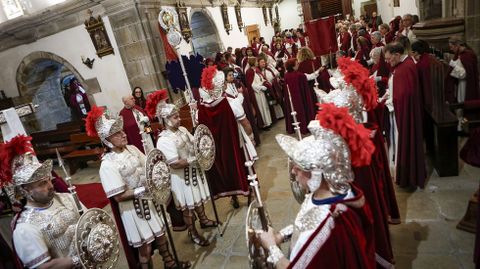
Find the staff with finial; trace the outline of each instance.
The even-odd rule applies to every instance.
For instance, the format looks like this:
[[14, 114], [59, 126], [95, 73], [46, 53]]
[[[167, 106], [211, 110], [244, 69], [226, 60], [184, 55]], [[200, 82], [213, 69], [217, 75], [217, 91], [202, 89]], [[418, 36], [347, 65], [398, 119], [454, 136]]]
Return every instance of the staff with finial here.
[[301, 140], [302, 140], [302, 136], [300, 128], [300, 122], [298, 122], [297, 117], [296, 118], [297, 113], [294, 108], [292, 99], [290, 91], [288, 84], [286, 84], [289, 100], [290, 105], [292, 113], [291, 111], [290, 115], [291, 114], [293, 118], [292, 126], [293, 125], [295, 131], [296, 131], [298, 139]]
[[63, 170], [65, 176], [65, 180], [68, 186], [68, 189], [74, 199], [78, 212], [81, 216], [83, 213], [83, 209], [80, 202], [77, 194], [75, 189], [77, 188], [71, 183], [71, 177], [67, 171], [64, 164], [63, 160], [57, 148], [56, 149], [56, 153], [59, 165]]

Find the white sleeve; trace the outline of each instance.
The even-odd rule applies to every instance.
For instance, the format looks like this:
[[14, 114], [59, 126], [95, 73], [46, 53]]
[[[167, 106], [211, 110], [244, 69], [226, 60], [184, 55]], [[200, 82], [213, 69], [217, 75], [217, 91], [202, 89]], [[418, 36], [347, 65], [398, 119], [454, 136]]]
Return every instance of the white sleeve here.
[[245, 118], [246, 116], [243, 108], [242, 101], [240, 98], [231, 98], [227, 97], [227, 99], [231, 108], [236, 119], [237, 120], [241, 120]]
[[466, 70], [465, 70], [463, 65], [460, 60], [461, 59], [457, 59], [457, 60], [452, 62], [454, 63], [450, 65], [453, 66], [453, 69], [450, 74], [451, 76], [456, 78], [459, 79], [465, 79], [466, 75]]
[[46, 262], [50, 260], [51, 258], [48, 248], [40, 229], [30, 224], [24, 223], [19, 223], [13, 232], [13, 240], [16, 252], [25, 267], [30, 268], [35, 268]]
[[128, 187], [125, 183], [115, 164], [111, 161], [107, 160], [103, 160], [99, 172], [102, 185], [107, 197], [109, 198], [126, 191]]
[[159, 149], [165, 156], [167, 164], [170, 164], [175, 162], [180, 159], [179, 158], [178, 151], [175, 142], [171, 139], [167, 137], [163, 137], [161, 135], [158, 139], [157, 144], [157, 149]]
[[307, 80], [310, 81], [316, 79], [318, 77], [319, 73], [315, 72], [310, 74], [305, 73]]

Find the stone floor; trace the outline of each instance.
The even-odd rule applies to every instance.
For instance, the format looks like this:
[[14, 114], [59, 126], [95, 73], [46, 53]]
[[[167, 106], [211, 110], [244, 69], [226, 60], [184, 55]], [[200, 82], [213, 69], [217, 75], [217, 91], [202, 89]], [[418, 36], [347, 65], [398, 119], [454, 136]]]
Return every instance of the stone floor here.
[[[465, 212], [468, 200], [477, 187], [480, 176], [480, 169], [461, 164], [460, 176], [440, 178], [433, 170], [426, 189], [410, 192], [397, 188], [396, 193], [403, 224], [390, 226], [392, 241], [396, 262], [396, 268], [404, 269], [413, 268], [458, 269], [475, 268], [472, 261], [474, 241], [474, 235], [455, 228]], [[210, 246], [201, 248], [191, 244], [186, 232], [174, 232], [175, 246], [181, 260], [191, 260], [194, 268], [248, 268], [248, 263], [245, 239], [245, 221], [247, 198], [241, 198], [241, 209], [233, 210], [227, 197], [216, 201], [220, 219], [224, 224], [222, 228], [223, 234], [221, 238], [217, 229], [204, 230], [205, 234], [212, 242]], [[280, 122], [269, 131], [261, 133], [262, 143], [258, 148], [260, 159], [255, 165], [260, 179], [262, 197], [266, 204], [274, 227], [279, 228], [288, 225], [297, 213], [299, 206], [292, 196], [287, 178], [287, 167], [286, 156], [275, 142], [274, 135], [278, 133], [284, 133], [284, 123]], [[87, 169], [80, 170], [73, 177], [75, 183], [98, 182], [98, 163], [91, 163]], [[154, 258], [155, 268], [164, 268], [159, 255], [155, 253]], [[127, 268], [125, 258], [121, 256], [117, 269]], [[210, 218], [215, 218], [209, 203], [206, 211]], [[289, 249], [286, 244], [283, 249]], [[110, 211], [109, 205], [106, 210]]]

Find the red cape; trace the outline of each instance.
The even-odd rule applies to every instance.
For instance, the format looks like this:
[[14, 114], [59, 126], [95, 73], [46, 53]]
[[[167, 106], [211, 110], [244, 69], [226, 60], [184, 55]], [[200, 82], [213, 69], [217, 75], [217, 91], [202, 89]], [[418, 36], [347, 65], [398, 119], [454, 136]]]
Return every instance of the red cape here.
[[423, 141], [423, 130], [421, 101], [421, 97], [419, 89], [418, 75], [415, 64], [409, 56], [403, 61], [396, 65], [393, 72], [393, 103], [395, 111], [395, 117], [398, 130], [398, 152], [396, 158], [397, 167], [396, 168], [396, 182], [402, 187], [416, 187], [425, 188], [426, 171]]
[[340, 49], [341, 50], [345, 52], [348, 52], [349, 48], [350, 50], [351, 40], [351, 35], [347, 32], [345, 32], [340, 34], [340, 40], [341, 44]]
[[432, 103], [433, 99], [432, 94], [431, 80], [430, 69], [430, 57], [431, 57], [428, 53], [424, 53], [420, 58], [416, 65], [418, 72], [422, 101], [423, 106], [430, 110], [432, 109]]
[[[375, 255], [373, 239], [372, 214], [369, 209], [368, 205], [364, 204], [363, 193], [359, 190], [355, 188], [356, 197], [331, 204], [330, 211], [333, 213], [339, 204], [346, 205], [349, 209], [335, 217], [329, 215], [319, 226], [310, 237], [297, 255], [291, 262], [288, 268], [292, 268], [296, 266], [300, 268], [315, 269], [319, 268], [352, 269], [371, 269], [375, 268]], [[306, 258], [313, 255], [310, 259]]]
[[308, 84], [305, 74], [297, 71], [292, 72], [287, 72], [285, 75], [285, 84], [286, 84], [284, 92], [285, 92], [285, 119], [286, 129], [289, 134], [293, 133], [294, 131], [292, 124], [293, 118], [290, 113], [292, 112], [290, 104], [289, 98], [286, 87], [288, 86], [289, 88], [294, 109], [297, 113], [297, 121], [300, 122], [300, 129], [302, 134], [305, 134], [309, 132], [307, 128], [309, 122], [315, 118], [315, 110], [316, 99], [312, 99], [312, 92], [313, 90]]
[[[131, 109], [128, 109], [124, 108], [120, 111], [119, 115], [123, 117], [124, 125], [123, 129], [127, 136], [127, 138], [128, 144], [136, 146], [141, 152], [145, 153], [144, 150], [139, 128], [134, 117], [134, 115]], [[136, 105], [133, 108], [137, 109], [140, 112], [145, 116], [146, 116], [146, 114], [143, 109]]]
[[[298, 71], [306, 74], [310, 74], [314, 72], [320, 68], [321, 67], [321, 63], [319, 58], [318, 58], [314, 60], [312, 59], [308, 59], [299, 63]], [[316, 80], [318, 83], [318, 87], [328, 93], [329, 91], [333, 89], [329, 81], [330, 76], [326, 68], [325, 68], [319, 75]], [[313, 89], [315, 82], [314, 80], [308, 82], [310, 86], [312, 89], [313, 99], [316, 100], [316, 95]]]
[[236, 120], [229, 104], [226, 98], [222, 98], [209, 104], [204, 104], [200, 103], [198, 106], [198, 122], [207, 126], [211, 131], [215, 141], [216, 151], [215, 163], [211, 169], [207, 172], [211, 185], [212, 192], [211, 194], [214, 199], [221, 197], [236, 195], [248, 195], [249, 191], [249, 187], [244, 164], [245, 160], [244, 153], [239, 144], [239, 139], [238, 126]]

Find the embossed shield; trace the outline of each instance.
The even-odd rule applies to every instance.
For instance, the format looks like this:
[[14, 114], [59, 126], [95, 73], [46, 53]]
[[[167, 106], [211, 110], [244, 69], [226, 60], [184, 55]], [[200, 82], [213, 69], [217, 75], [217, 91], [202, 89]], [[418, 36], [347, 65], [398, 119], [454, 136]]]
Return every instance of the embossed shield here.
[[287, 161], [287, 166], [289, 177], [290, 184], [293, 195], [296, 201], [300, 204], [302, 204], [305, 198], [305, 196], [307, 192], [299, 183], [295, 178], [295, 175], [291, 172], [293, 165], [292, 160], [291, 162], [290, 157]]
[[[246, 240], [248, 251], [248, 255], [250, 267], [255, 269], [274, 268], [270, 263], [267, 263], [267, 259], [268, 255], [267, 251], [262, 247], [260, 242], [255, 235], [255, 231], [263, 229], [258, 211], [258, 204], [255, 198], [250, 205], [247, 211], [246, 222]], [[264, 204], [264, 209], [266, 214], [268, 225], [270, 226], [272, 225], [267, 211]]]
[[194, 147], [195, 155], [200, 167], [205, 171], [210, 170], [213, 165], [215, 161], [215, 156], [216, 152], [215, 143], [213, 136], [207, 126], [201, 124], [196, 127], [194, 137]]
[[115, 223], [113, 219], [108, 213], [101, 209], [96, 208], [92, 208], [83, 213], [76, 226], [74, 241], [77, 252], [83, 267], [88, 269], [92, 268], [106, 268], [104, 269], [116, 268], [119, 255], [119, 237]]
[[168, 164], [164, 161], [166, 161], [165, 157], [161, 151], [157, 149], [152, 149], [148, 154], [146, 160], [146, 182], [145, 187], [150, 195], [158, 202], [165, 205], [170, 197], [171, 193], [171, 189], [170, 170]]

